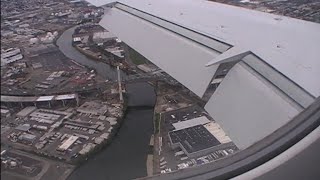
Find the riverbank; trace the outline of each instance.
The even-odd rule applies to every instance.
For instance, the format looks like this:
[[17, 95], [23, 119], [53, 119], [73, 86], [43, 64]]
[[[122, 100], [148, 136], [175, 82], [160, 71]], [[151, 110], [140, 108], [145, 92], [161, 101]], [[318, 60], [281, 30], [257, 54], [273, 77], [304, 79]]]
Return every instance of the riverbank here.
[[[120, 69], [128, 74], [135, 74], [135, 71], [129, 65], [127, 61], [122, 58], [119, 57], [109, 52], [104, 49], [104, 45], [99, 45], [94, 42], [92, 37], [94, 32], [90, 33], [90, 32], [84, 35], [80, 33], [81, 34], [78, 34], [79, 30], [77, 31], [76, 29], [81, 27], [77, 26], [74, 31], [72, 35], [73, 39], [75, 37], [80, 38], [78, 37], [86, 38], [88, 39], [86, 43], [79, 41], [76, 42], [72, 41], [72, 46], [82, 54], [91, 59], [95, 61], [106, 63], [112, 67], [118, 67], [118, 65]], [[113, 48], [123, 48], [124, 44], [120, 44], [117, 46]], [[109, 43], [115, 41], [111, 39], [110, 41], [104, 43]], [[124, 56], [127, 58], [127, 55]]]
[[107, 140], [103, 141], [102, 143], [95, 146], [93, 150], [92, 150], [88, 153], [78, 158], [73, 162], [70, 163], [76, 166], [74, 167], [77, 168], [87, 161], [89, 159], [93, 157], [102, 151], [109, 146], [117, 135], [125, 119], [128, 112], [127, 100], [127, 96], [125, 95], [124, 94], [123, 108], [122, 113], [123, 111], [123, 116], [116, 119], [117, 123], [113, 128], [109, 135]]
[[[99, 61], [95, 61], [89, 58], [81, 53], [75, 48], [72, 45], [72, 36], [74, 32], [74, 31], [77, 26], [75, 26], [68, 29], [61, 34], [56, 43], [60, 50], [64, 55], [70, 59], [75, 61], [80, 64], [86, 67], [95, 69], [98, 74], [102, 77], [109, 80], [116, 80], [117, 78], [117, 73], [116, 69], [105, 63]], [[120, 71], [122, 77], [126, 77], [126, 73], [122, 71]]]
[[[150, 138], [153, 133], [153, 111], [156, 95], [153, 87], [147, 83], [138, 83], [126, 85], [127, 92], [126, 94], [127, 102], [126, 115], [124, 116], [120, 126], [111, 143], [106, 148], [102, 148], [99, 152], [80, 165], [73, 172], [68, 178], [68, 180], [82, 180], [93, 179], [97, 180], [116, 179], [130, 179], [142, 177], [147, 175], [146, 161], [149, 150], [149, 144]], [[106, 79], [116, 80], [117, 76], [116, 70], [105, 63], [92, 60], [79, 52], [72, 45], [72, 36], [75, 27], [72, 27], [64, 32], [57, 41], [60, 50], [69, 58], [85, 66], [96, 69], [98, 74]], [[121, 71], [121, 76], [125, 77], [127, 74]]]
[[128, 106], [126, 115], [118, 132], [109, 146], [95, 156], [79, 167], [70, 176], [69, 180], [80, 180], [93, 179], [97, 180], [114, 179], [132, 179], [147, 176], [146, 162], [149, 151], [149, 146], [150, 138], [153, 133], [153, 123], [152, 121], [155, 96], [153, 87], [146, 83], [139, 83], [137, 84], [133, 84], [127, 85], [128, 95], [127, 93]]

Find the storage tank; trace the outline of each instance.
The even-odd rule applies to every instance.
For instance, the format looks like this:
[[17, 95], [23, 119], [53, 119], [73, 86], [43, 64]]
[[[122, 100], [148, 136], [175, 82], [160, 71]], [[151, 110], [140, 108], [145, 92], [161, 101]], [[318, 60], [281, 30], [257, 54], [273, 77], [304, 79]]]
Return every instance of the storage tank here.
[[50, 37], [54, 35], [50, 32], [47, 32], [47, 37]]
[[39, 39], [37, 38], [31, 38], [29, 41], [30, 44], [37, 44], [39, 41]]
[[58, 32], [56, 30], [53, 34], [54, 37], [57, 37], [58, 36]]
[[11, 167], [16, 167], [17, 165], [18, 164], [14, 161], [11, 161], [10, 164]]
[[53, 37], [43, 37], [45, 38], [41, 38], [41, 41], [44, 43], [52, 43], [53, 39]]

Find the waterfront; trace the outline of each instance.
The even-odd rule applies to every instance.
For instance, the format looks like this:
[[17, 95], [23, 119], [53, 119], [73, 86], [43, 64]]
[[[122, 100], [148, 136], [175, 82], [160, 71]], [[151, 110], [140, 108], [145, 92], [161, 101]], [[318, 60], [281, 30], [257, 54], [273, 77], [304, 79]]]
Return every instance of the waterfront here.
[[[118, 133], [112, 141], [110, 145], [79, 167], [70, 175], [69, 180], [80, 180], [93, 179], [97, 180], [116, 179], [129, 179], [141, 177], [147, 175], [146, 166], [146, 162], [150, 137], [153, 132], [153, 108], [156, 96], [153, 87], [147, 83], [136, 83], [127, 85], [128, 109], [125, 119], [120, 128]], [[97, 73], [107, 79], [116, 79], [116, 70], [107, 64], [89, 59], [76, 50], [71, 44], [72, 38], [72, 34], [75, 28], [73, 27], [64, 32], [57, 41], [57, 44], [62, 52], [69, 58], [74, 60], [83, 65], [97, 69]]]
[[[56, 43], [62, 53], [69, 58], [81, 64], [82, 65], [92, 68], [94, 68], [100, 76], [109, 80], [113, 80], [117, 79], [117, 73], [116, 69], [109, 66], [108, 64], [94, 60], [90, 59], [75, 49], [72, 45], [72, 35], [76, 27], [75, 25], [74, 27], [70, 28], [63, 32], [63, 33], [58, 39]], [[125, 73], [121, 71], [121, 74], [123, 78], [125, 77]]]
[[[82, 180], [91, 179], [100, 180], [115, 179], [129, 179], [147, 176], [146, 166], [146, 162], [150, 137], [153, 132], [153, 125], [152, 121], [153, 115], [153, 107], [155, 99], [155, 95], [152, 86], [146, 83], [130, 84], [127, 88], [130, 93], [128, 98], [129, 104], [128, 111], [124, 121], [121, 126], [118, 133], [112, 141], [111, 144], [91, 159], [90, 159], [73, 172], [68, 179], [71, 180]], [[137, 108], [141, 106], [145, 108]]]

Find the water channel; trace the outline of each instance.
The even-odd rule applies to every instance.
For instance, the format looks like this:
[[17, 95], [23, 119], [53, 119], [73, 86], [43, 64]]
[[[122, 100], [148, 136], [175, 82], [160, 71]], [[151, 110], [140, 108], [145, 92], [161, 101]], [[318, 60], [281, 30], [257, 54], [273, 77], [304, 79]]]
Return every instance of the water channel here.
[[[156, 96], [153, 87], [147, 83], [137, 83], [127, 85], [128, 107], [128, 111], [124, 121], [117, 134], [111, 144], [78, 168], [71, 174], [68, 180], [86, 180], [90, 179], [99, 180], [120, 180], [130, 179], [147, 176], [146, 163], [150, 137], [153, 131], [153, 124], [152, 120], [153, 116], [153, 107], [155, 103]], [[107, 79], [116, 79], [117, 74], [115, 69], [104, 63], [92, 60], [83, 55], [72, 46], [72, 35], [75, 27], [66, 30], [57, 41], [60, 50], [69, 58], [83, 65], [96, 69], [98, 74]]]
[[[66, 30], [62, 35], [58, 38], [57, 43], [61, 52], [66, 56], [71, 59], [85, 66], [92, 68], [94, 68], [100, 76], [107, 79], [116, 80], [117, 78], [117, 73], [116, 69], [111, 67], [107, 64], [99, 61], [90, 59], [84, 55], [82, 54], [72, 46], [72, 34], [73, 34], [76, 27], [76, 26]], [[125, 73], [121, 71], [122, 78], [123, 77], [125, 77]]]

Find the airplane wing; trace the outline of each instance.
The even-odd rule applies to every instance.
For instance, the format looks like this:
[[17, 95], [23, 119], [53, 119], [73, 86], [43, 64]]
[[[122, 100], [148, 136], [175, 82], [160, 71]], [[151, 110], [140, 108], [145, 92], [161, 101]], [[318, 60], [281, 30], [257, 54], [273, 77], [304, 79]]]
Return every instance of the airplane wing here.
[[113, 33], [130, 46], [197, 95], [202, 98], [210, 84], [217, 76], [219, 67], [227, 63], [235, 63], [230, 69], [223, 69], [227, 72], [222, 81], [205, 106], [205, 108], [214, 120], [218, 122], [240, 149], [244, 149], [251, 146], [286, 124], [312, 104], [320, 94], [320, 84], [318, 78], [320, 74], [320, 25], [316, 23], [255, 11], [223, 4], [199, 0], [121, 0], [117, 1], [107, 0], [87, 0], [96, 6], [107, 5], [104, 16], [99, 24]]

